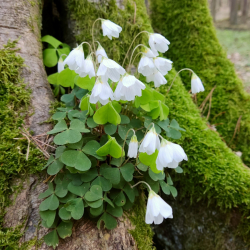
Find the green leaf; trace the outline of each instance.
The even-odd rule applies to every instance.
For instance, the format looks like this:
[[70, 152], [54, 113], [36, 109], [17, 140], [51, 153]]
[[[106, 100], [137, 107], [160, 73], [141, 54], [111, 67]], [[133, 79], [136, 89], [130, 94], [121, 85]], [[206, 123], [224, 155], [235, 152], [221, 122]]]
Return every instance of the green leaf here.
[[175, 167], [175, 171], [178, 173], [183, 173], [183, 170], [179, 165], [176, 169]]
[[[132, 127], [129, 123], [128, 125], [119, 125], [118, 129], [118, 133], [120, 137], [124, 140], [125, 140], [125, 138], [129, 129], [133, 128]], [[127, 139], [131, 138], [133, 135], [134, 134], [132, 130], [130, 130], [130, 132], [128, 134]]]
[[89, 159], [83, 152], [79, 151], [72, 150], [68, 150], [63, 153], [61, 158], [62, 162], [68, 166], [73, 167], [74, 167], [78, 170], [83, 171], [87, 171], [91, 166], [91, 162]]
[[122, 159], [120, 158], [116, 159], [118, 158], [113, 158], [110, 163], [110, 164], [118, 167], [121, 166], [125, 159], [125, 157], [122, 157]]
[[74, 194], [78, 196], [83, 197], [89, 189], [90, 188], [90, 184], [89, 182], [87, 183], [83, 183], [83, 184], [79, 186], [75, 186], [71, 183], [69, 183], [68, 188], [69, 191]]
[[103, 221], [106, 228], [110, 230], [116, 228], [117, 224], [117, 223], [116, 219], [109, 214], [105, 212], [100, 218], [97, 223], [98, 230], [99, 228], [100, 230], [101, 222]]
[[73, 101], [74, 99], [74, 93], [69, 93], [71, 94], [66, 94], [62, 95], [60, 99], [61, 99], [61, 101], [65, 103], [69, 103]]
[[90, 170], [85, 173], [81, 175], [81, 180], [84, 182], [89, 182], [96, 178], [98, 175], [97, 169], [95, 168], [91, 168]]
[[160, 183], [159, 181], [162, 190], [166, 195], [170, 195], [170, 186], [165, 182], [161, 180]]
[[166, 101], [165, 100], [165, 96], [154, 89], [151, 88], [151, 92], [153, 93], [153, 99], [156, 100], [160, 100], [162, 102]]
[[46, 199], [40, 204], [39, 209], [40, 211], [53, 210], [57, 209], [59, 205], [59, 201], [56, 195], [54, 194], [51, 195], [51, 196]]
[[91, 155], [98, 159], [103, 161], [104, 159], [105, 161], [105, 157], [101, 156], [100, 156], [96, 153], [99, 148], [100, 148], [100, 144], [96, 141], [92, 140], [93, 141], [89, 141], [82, 149], [83, 152], [87, 154]]
[[140, 162], [146, 165], [149, 165], [152, 171], [156, 173], [162, 172], [158, 170], [157, 171], [156, 165], [156, 161], [158, 154], [158, 150], [157, 150], [151, 155], [146, 154], [148, 153], [141, 153], [139, 154], [139, 158]]
[[68, 128], [66, 123], [65, 120], [60, 120], [62, 121], [59, 121], [51, 131], [47, 132], [47, 134], [52, 134], [60, 132], [67, 129]]
[[100, 169], [101, 173], [105, 178], [110, 180], [112, 184], [118, 184], [120, 181], [120, 170], [117, 168], [113, 168], [109, 166], [106, 164], [106, 166], [104, 166], [105, 164], [102, 164]]
[[131, 188], [131, 187], [128, 182], [124, 187], [123, 190], [128, 197], [131, 202], [133, 203], [135, 199], [135, 193], [133, 188]]
[[150, 89], [150, 87], [149, 89], [146, 85], [146, 87], [143, 91], [142, 89], [142, 96], [140, 97], [137, 96], [135, 100], [135, 104], [137, 108], [140, 106], [141, 103], [142, 105], [146, 104], [152, 100], [153, 100], [153, 94]]
[[59, 198], [60, 202], [62, 203], [66, 203], [70, 200], [74, 199], [77, 197], [75, 195], [69, 192], [68, 193], [65, 197], [61, 198]]
[[149, 175], [154, 181], [163, 180], [165, 179], [165, 174], [163, 172], [157, 173], [153, 172], [152, 169], [149, 169], [148, 174], [149, 172]]
[[65, 239], [66, 237], [70, 237], [72, 233], [73, 222], [69, 221], [62, 221], [57, 228], [57, 231], [59, 235], [62, 239]]
[[108, 204], [106, 210], [108, 213], [115, 217], [121, 217], [123, 214], [123, 210], [122, 208], [117, 206], [115, 207], [113, 207]]
[[113, 135], [116, 131], [117, 129], [117, 125], [110, 124], [106, 124], [104, 127], [104, 129], [105, 133], [109, 135]]
[[94, 128], [98, 126], [97, 122], [96, 124], [93, 118], [91, 117], [90, 116], [87, 120], [87, 126], [91, 128]]
[[62, 198], [66, 196], [68, 192], [68, 191], [67, 187], [70, 180], [63, 179], [65, 180], [58, 182], [56, 186], [55, 193], [58, 197]]
[[47, 79], [50, 84], [54, 84], [57, 85], [57, 81], [58, 73], [54, 73], [54, 74], [49, 75]]
[[103, 106], [97, 110], [93, 117], [95, 123], [100, 124], [104, 124], [108, 123], [108, 122], [113, 124], [116, 125], [120, 124], [121, 120], [120, 116], [117, 112], [113, 106], [111, 102], [109, 102], [109, 103], [104, 106]]
[[87, 76], [83, 78], [81, 77], [80, 76], [77, 80], [76, 85], [83, 89], [88, 89], [90, 92], [93, 88], [95, 83], [95, 77], [92, 77], [90, 80], [89, 76]]
[[121, 106], [118, 101], [115, 101], [115, 100], [111, 102], [112, 104], [112, 105], [117, 112], [118, 113], [122, 112], [121, 111]]
[[62, 145], [70, 143], [75, 143], [80, 141], [82, 137], [81, 133], [77, 131], [73, 130], [71, 130], [67, 129], [67, 130], [63, 132], [56, 135], [54, 139], [54, 143], [58, 145]]
[[[115, 158], [120, 158], [122, 155], [122, 147], [119, 145], [114, 137], [110, 137], [109, 135], [109, 139], [107, 143], [105, 144], [100, 148], [96, 151], [97, 155], [102, 156], [110, 155]], [[125, 154], [125, 152], [123, 152], [123, 157]]]
[[[146, 175], [145, 181], [147, 182], [155, 193], [158, 193], [159, 191], [159, 181], [154, 181], [148, 176], [150, 175]], [[145, 185], [146, 189], [148, 187], [144, 184], [142, 185]]]
[[103, 191], [107, 191], [111, 190], [112, 186], [111, 182], [105, 178], [101, 176], [98, 176], [92, 183], [92, 185], [96, 185], [101, 186]]
[[170, 175], [167, 177], [167, 181], [168, 185], [173, 185], [173, 182]]
[[139, 170], [143, 171], [147, 171], [148, 168], [149, 167], [143, 164], [144, 163], [140, 163], [136, 166]]
[[43, 199], [51, 195], [52, 193], [53, 195], [54, 190], [53, 183], [50, 182], [48, 186], [48, 189], [44, 192], [38, 195], [40, 196], [37, 198], [42, 199]]
[[166, 131], [169, 131], [169, 119], [165, 119], [167, 120], [160, 121], [157, 123], [160, 127]]
[[52, 117], [53, 120], [58, 120], [59, 121], [65, 118], [66, 116], [66, 112], [56, 112]]
[[176, 197], [178, 193], [177, 192], [176, 188], [173, 186], [169, 186], [170, 191], [174, 198], [175, 197]]
[[133, 178], [134, 169], [134, 165], [132, 163], [128, 163], [126, 164], [120, 168], [121, 173], [124, 179], [128, 182], [130, 182]]
[[63, 220], [70, 220], [71, 218], [71, 212], [67, 211], [65, 207], [62, 207], [59, 211], [59, 217]]
[[112, 201], [106, 196], [105, 196], [103, 200], [107, 202], [107, 203], [113, 207], [114, 207], [114, 205]]
[[57, 64], [58, 60], [58, 57], [55, 49], [53, 48], [48, 48], [43, 51], [43, 61], [45, 66], [49, 67], [53, 67]]
[[57, 159], [58, 160], [56, 160], [48, 167], [47, 172], [49, 175], [54, 175], [56, 174], [63, 168], [64, 164]]
[[126, 202], [126, 198], [123, 192], [121, 191], [115, 198], [113, 201], [114, 202], [116, 206], [123, 206]]
[[130, 122], [131, 126], [136, 129], [141, 128], [143, 126], [142, 123], [139, 119], [132, 119]]
[[97, 208], [103, 205], [103, 201], [104, 200], [100, 199], [99, 200], [92, 202], [87, 201], [87, 204], [92, 208]]
[[124, 115], [120, 115], [121, 119], [121, 124], [129, 124], [130, 122], [130, 121], [129, 117]]
[[58, 48], [59, 45], [62, 45], [62, 42], [61, 42], [52, 36], [48, 35], [46, 35], [42, 37], [41, 40], [42, 42], [46, 42], [53, 46], [54, 48]]
[[164, 120], [167, 119], [169, 112], [169, 108], [165, 104], [160, 101], [153, 101], [155, 102], [153, 103], [158, 102], [158, 106], [156, 108], [152, 109], [151, 110], [148, 115], [149, 115], [154, 119], [158, 118], [158, 116], [160, 116], [160, 120]]
[[90, 132], [90, 130], [86, 128], [85, 127], [85, 123], [84, 123], [78, 119], [73, 119], [72, 121], [71, 119], [70, 128], [72, 130], [74, 130], [79, 132], [86, 133]]
[[48, 233], [48, 234], [44, 236], [44, 240], [47, 245], [47, 246], [51, 246], [55, 249], [58, 245], [59, 244], [59, 240], [56, 230], [54, 230]]
[[91, 206], [90, 211], [91, 215], [95, 216], [95, 217], [100, 215], [101, 213], [102, 215], [103, 209], [103, 205], [97, 208], [92, 208]]
[[58, 84], [64, 87], [70, 87], [74, 86], [74, 81], [76, 74], [73, 70], [71, 70], [68, 68], [65, 69], [58, 74], [57, 80], [57, 84]]
[[46, 221], [46, 225], [49, 227], [51, 227], [53, 224], [55, 219], [56, 213], [56, 211], [46, 210], [48, 211], [40, 211], [39, 213], [42, 219]]
[[85, 196], [85, 198], [86, 200], [91, 202], [94, 201], [95, 201], [102, 198], [103, 197], [102, 194], [102, 188], [100, 186], [94, 185], [92, 187], [91, 185], [90, 191], [87, 192]]

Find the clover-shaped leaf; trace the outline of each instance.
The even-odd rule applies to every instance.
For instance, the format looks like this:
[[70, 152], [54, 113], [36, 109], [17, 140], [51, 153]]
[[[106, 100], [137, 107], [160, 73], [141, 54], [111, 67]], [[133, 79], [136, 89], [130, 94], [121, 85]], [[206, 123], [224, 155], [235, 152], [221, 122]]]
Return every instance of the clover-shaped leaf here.
[[59, 217], [63, 220], [70, 220], [71, 218], [71, 212], [66, 210], [66, 208], [65, 207], [61, 207], [59, 211]]
[[66, 123], [65, 120], [60, 120], [51, 131], [47, 132], [47, 134], [52, 134], [60, 132], [66, 130], [68, 128]]
[[55, 210], [51, 211], [52, 210], [48, 210], [46, 211], [39, 211], [39, 213], [41, 217], [45, 222], [46, 220], [46, 224], [49, 228], [50, 227], [53, 225], [56, 215], [56, 211]]
[[83, 197], [89, 189], [90, 188], [90, 184], [88, 181], [87, 183], [83, 183], [83, 184], [79, 186], [75, 186], [71, 183], [69, 183], [68, 188], [69, 191], [74, 194], [78, 196]]
[[84, 204], [82, 198], [76, 198], [71, 200], [70, 200], [63, 206], [65, 207], [67, 211], [71, 212], [71, 215], [73, 219], [78, 220], [83, 217], [84, 211]]
[[58, 246], [59, 242], [58, 233], [57, 235], [56, 229], [50, 232], [46, 235], [45, 234], [44, 239], [45, 243], [49, 246], [51, 246], [55, 249]]
[[53, 194], [47, 198], [40, 204], [39, 209], [41, 211], [51, 210], [55, 210], [57, 209], [59, 205], [59, 201], [56, 195], [54, 194]]
[[103, 198], [102, 192], [102, 188], [101, 187], [97, 185], [93, 185], [92, 187], [91, 185], [90, 191], [87, 192], [85, 196], [85, 199], [90, 202], [96, 201]]
[[104, 226], [108, 229], [110, 230], [116, 228], [117, 224], [117, 222], [115, 218], [106, 212], [105, 211], [98, 221], [97, 224], [98, 229], [100, 229], [101, 224], [102, 220], [104, 222]]
[[92, 140], [92, 141], [87, 142], [85, 146], [82, 149], [83, 152], [89, 155], [91, 155], [100, 160], [104, 161], [107, 158], [103, 156], [100, 156], [96, 153], [100, 147], [100, 144], [96, 141]]
[[146, 153], [141, 153], [139, 154], [139, 158], [140, 162], [144, 164], [145, 165], [146, 165], [150, 166], [151, 170], [156, 173], [160, 173], [162, 171], [159, 171], [156, 167], [156, 161], [158, 154], [158, 150], [156, 150], [153, 154], [149, 155]]

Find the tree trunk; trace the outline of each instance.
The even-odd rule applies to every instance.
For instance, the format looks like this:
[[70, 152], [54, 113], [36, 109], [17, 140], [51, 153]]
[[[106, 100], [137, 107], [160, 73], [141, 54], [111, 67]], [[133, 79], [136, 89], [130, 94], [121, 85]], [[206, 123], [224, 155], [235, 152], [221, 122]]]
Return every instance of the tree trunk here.
[[249, 3], [248, 0], [243, 0], [243, 2], [242, 7], [243, 5], [242, 10], [242, 22], [243, 24], [246, 23], [248, 16]]
[[214, 23], [216, 20], [216, 8], [217, 0], [212, 0], [211, 3], [211, 12], [213, 19]]
[[[20, 56], [23, 57], [27, 66], [22, 71], [22, 77], [32, 91], [31, 100], [30, 116], [26, 118], [26, 126], [33, 130], [35, 135], [45, 133], [51, 129], [51, 124], [40, 124], [50, 117], [49, 113], [50, 105], [54, 99], [43, 64], [42, 55], [42, 45], [40, 40], [41, 16], [41, 9], [40, 0], [31, 1], [23, 0], [0, 0], [0, 47], [7, 43], [8, 39], [14, 40], [19, 38], [18, 45], [20, 49]], [[39, 193], [43, 192], [48, 186], [42, 182], [46, 177], [43, 175], [32, 175], [23, 182], [18, 179], [14, 180], [13, 184], [22, 185], [23, 189], [15, 199], [15, 194], [10, 198], [14, 204], [6, 209], [6, 214], [4, 220], [4, 227], [8, 228], [24, 224], [23, 231], [23, 236], [19, 242], [20, 244], [34, 239], [39, 240], [50, 230], [40, 226], [40, 217], [38, 209], [41, 202], [38, 198]], [[137, 249], [135, 241], [128, 231], [134, 228], [127, 217], [123, 216], [118, 222], [117, 228], [111, 231], [107, 230], [98, 230], [95, 223], [90, 221], [86, 218], [76, 222], [73, 228], [72, 236], [60, 242], [59, 250], [87, 249], [91, 250], [106, 249], [121, 249], [132, 250]], [[41, 246], [35, 245], [31, 249], [52, 249], [43, 242]], [[123, 1], [117, 1], [117, 5], [122, 8]]]
[[238, 5], [239, 1], [238, 3], [239, 0], [231, 0], [230, 15], [230, 24], [233, 25], [237, 25], [237, 23], [238, 15], [237, 17], [238, 11]]

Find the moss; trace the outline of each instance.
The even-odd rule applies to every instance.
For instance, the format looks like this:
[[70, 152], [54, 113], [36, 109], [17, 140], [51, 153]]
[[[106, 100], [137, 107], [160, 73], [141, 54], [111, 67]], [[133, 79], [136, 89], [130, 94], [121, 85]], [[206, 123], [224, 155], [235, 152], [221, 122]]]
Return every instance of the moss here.
[[[209, 11], [208, 5], [206, 0], [177, 0], [173, 1], [167, 0], [151, 0], [153, 29], [161, 33], [169, 39], [171, 43], [169, 51], [166, 54], [169, 59], [173, 60], [176, 70], [186, 67], [192, 68], [199, 76], [203, 82], [206, 90], [204, 93], [198, 95], [198, 104], [201, 103], [215, 85], [217, 89], [213, 92], [211, 112], [209, 121], [216, 125], [217, 130], [229, 146], [235, 151], [239, 151], [243, 152], [242, 160], [248, 165], [250, 165], [250, 97], [243, 89], [242, 83], [236, 75], [233, 64], [228, 60], [225, 52], [219, 44]], [[190, 90], [190, 75], [185, 71], [181, 76], [186, 88]], [[240, 129], [233, 138], [237, 122], [241, 116]]]
[[15, 140], [14, 138], [23, 138], [19, 128], [22, 127], [30, 102], [30, 90], [27, 89], [20, 77], [20, 68], [24, 66], [22, 57], [16, 55], [17, 50], [15, 47], [17, 41], [9, 42], [0, 51], [0, 72], [1, 70], [0, 79], [0, 163], [0, 216], [0, 246], [3, 247], [5, 243], [11, 246], [18, 245], [18, 241], [22, 235], [19, 227], [12, 229], [3, 229], [1, 225], [3, 221], [4, 212], [4, 208], [10, 204], [10, 195], [19, 190], [21, 186], [13, 186], [11, 181], [15, 178], [24, 178], [26, 175], [40, 171], [44, 163], [44, 158], [41, 154], [35, 147], [31, 145], [29, 155], [28, 161], [26, 161], [26, 154], [28, 145], [26, 139]]
[[[249, 239], [249, 219], [246, 214], [249, 214], [250, 202], [250, 172], [248, 168], [243, 165], [241, 159], [233, 153], [221, 139], [217, 133], [209, 129], [206, 124], [206, 120], [201, 118], [199, 112], [182, 83], [180, 78], [178, 77], [169, 94], [166, 94], [167, 86], [160, 87], [160, 92], [166, 95], [166, 102], [170, 109], [170, 119], [176, 119], [179, 124], [187, 130], [183, 133], [182, 138], [176, 142], [184, 148], [189, 160], [182, 164], [185, 175], [172, 173], [175, 183], [178, 187], [179, 197], [189, 197], [192, 204], [201, 201], [217, 207], [222, 211], [232, 211], [233, 208], [237, 207], [241, 214], [241, 231], [239, 228], [235, 229], [235, 234], [239, 234], [244, 237], [248, 244], [250, 243]], [[168, 82], [171, 82], [177, 71], [173, 70], [167, 76]]]
[[154, 234], [150, 226], [151, 225], [145, 224], [145, 215], [146, 211], [145, 207], [146, 197], [144, 193], [145, 192], [141, 192], [140, 197], [136, 200], [131, 212], [130, 213], [126, 213], [128, 217], [132, 223], [135, 227], [135, 229], [129, 231], [135, 240], [139, 248], [139, 249], [148, 250], [152, 250], [156, 248], [154, 246], [153, 248], [153, 243], [152, 239]]

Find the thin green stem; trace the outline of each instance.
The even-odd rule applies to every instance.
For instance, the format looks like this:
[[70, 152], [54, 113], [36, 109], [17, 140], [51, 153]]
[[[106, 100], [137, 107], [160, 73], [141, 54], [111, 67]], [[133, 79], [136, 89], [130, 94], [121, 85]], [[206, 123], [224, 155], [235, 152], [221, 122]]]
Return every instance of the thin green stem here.
[[147, 31], [142, 31], [140, 32], [136, 35], [131, 43], [131, 44], [127, 52], [123, 61], [122, 66], [122, 68], [124, 64], [130, 50], [135, 40], [140, 34], [145, 33], [149, 34], [149, 32]]
[[96, 22], [100, 20], [102, 20], [102, 18], [97, 18], [94, 22], [92, 26], [92, 44], [95, 52], [96, 50], [95, 46], [94, 33], [94, 27]]
[[130, 187], [133, 188], [139, 184], [141, 183], [146, 184], [150, 191], [152, 190], [150, 186], [147, 182], [141, 181], [138, 182], [134, 185]]
[[[134, 58], [132, 62], [131, 66], [131, 68], [133, 64], [138, 55], [143, 54], [143, 52], [138, 52]], [[136, 70], [135, 75], [137, 72], [138, 66], [137, 68], [136, 66]], [[129, 70], [131, 70], [130, 67]]]
[[182, 69], [178, 72], [177, 73], [174, 78], [167, 92], [168, 94], [176, 78], [180, 72], [186, 70], [190, 71], [194, 74], [195, 74], [193, 70], [188, 68], [184, 68]]

